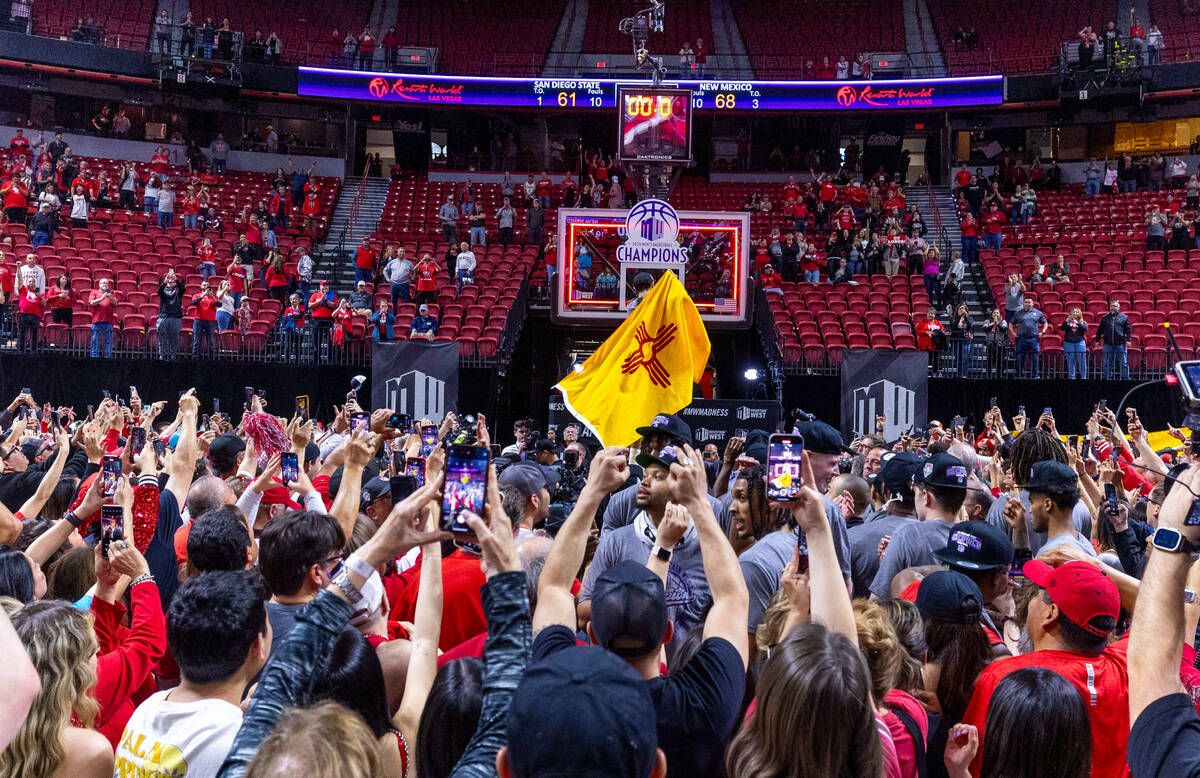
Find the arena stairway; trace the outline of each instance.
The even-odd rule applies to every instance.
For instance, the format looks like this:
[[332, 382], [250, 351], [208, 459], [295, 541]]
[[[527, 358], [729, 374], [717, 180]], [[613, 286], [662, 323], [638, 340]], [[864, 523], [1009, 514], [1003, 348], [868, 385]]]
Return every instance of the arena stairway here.
[[[329, 280], [332, 288], [341, 291], [348, 291], [354, 288], [353, 255], [362, 238], [372, 234], [380, 220], [388, 194], [389, 180], [385, 178], [365, 178], [358, 176], [349, 176], [345, 179], [332, 213], [326, 241], [317, 250], [318, 266], [315, 275], [317, 279]], [[361, 199], [355, 207], [361, 191]]]

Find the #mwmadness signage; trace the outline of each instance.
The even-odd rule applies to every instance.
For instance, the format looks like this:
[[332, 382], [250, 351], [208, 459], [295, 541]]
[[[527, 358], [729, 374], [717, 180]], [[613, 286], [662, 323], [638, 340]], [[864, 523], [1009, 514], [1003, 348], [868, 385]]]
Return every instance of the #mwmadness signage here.
[[874, 433], [876, 416], [886, 416], [883, 434], [887, 440], [895, 440], [911, 428], [926, 424], [928, 397], [928, 356], [926, 352], [901, 352], [889, 350], [850, 350], [843, 355], [842, 372], [841, 429], [847, 440], [859, 435]]
[[389, 408], [398, 413], [408, 414], [417, 420], [425, 418], [439, 424], [446, 412], [456, 410], [458, 386], [458, 344], [454, 342], [424, 342], [400, 341], [389, 343], [374, 343], [373, 350], [371, 406], [375, 408]]
[[[713, 442], [723, 452], [726, 441], [731, 437], [745, 437], [750, 430], [760, 429], [771, 433], [775, 431], [780, 419], [780, 404], [774, 401], [750, 400], [710, 400], [698, 398], [676, 414], [691, 427], [694, 446], [700, 447]], [[576, 419], [564, 405], [561, 395], [553, 393], [549, 402], [549, 424], [557, 428], [561, 440], [561, 429], [568, 424], [574, 424], [580, 428], [580, 439], [592, 445], [599, 443], [588, 429]]]

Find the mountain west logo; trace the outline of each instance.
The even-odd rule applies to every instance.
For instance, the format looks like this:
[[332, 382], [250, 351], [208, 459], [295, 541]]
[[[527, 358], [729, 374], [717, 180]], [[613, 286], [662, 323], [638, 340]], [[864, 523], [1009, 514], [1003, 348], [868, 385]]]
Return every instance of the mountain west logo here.
[[445, 413], [445, 381], [436, 378], [415, 370], [386, 381], [385, 391], [388, 407], [395, 409], [399, 413], [405, 413], [417, 419], [428, 418], [436, 423], [442, 419]]
[[867, 386], [854, 389], [852, 396], [854, 414], [853, 421], [853, 430], [855, 434], [862, 435], [874, 431], [876, 417], [881, 415], [887, 417], [883, 434], [886, 440], [898, 439], [915, 421], [916, 393], [912, 390], [887, 380], [879, 380]]
[[741, 421], [766, 419], [768, 411], [764, 408], [754, 408], [743, 406], [739, 406], [736, 412], [736, 418]]
[[626, 222], [627, 241], [616, 249], [617, 261], [623, 264], [685, 264], [688, 260], [688, 252], [677, 244], [680, 222], [676, 211], [669, 203], [655, 199], [641, 201], [629, 210]]
[[727, 433], [723, 430], [715, 430], [702, 427], [698, 427], [693, 430], [693, 437], [698, 442], [719, 441], [725, 439]]

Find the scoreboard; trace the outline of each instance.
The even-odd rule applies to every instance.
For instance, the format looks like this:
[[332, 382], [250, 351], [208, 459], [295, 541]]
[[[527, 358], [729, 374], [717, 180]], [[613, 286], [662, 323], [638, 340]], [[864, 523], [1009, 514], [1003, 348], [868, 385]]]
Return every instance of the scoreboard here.
[[[421, 106], [502, 107], [525, 109], [618, 109], [621, 87], [650, 90], [649, 84], [632, 83], [629, 79], [529, 78], [380, 73], [322, 68], [300, 67], [297, 94], [304, 96]], [[806, 110], [939, 109], [1003, 104], [1004, 98], [1004, 76], [987, 76], [857, 81], [816, 81], [680, 80], [664, 84], [663, 90], [672, 87], [691, 92], [689, 109], [716, 112]]]
[[616, 91], [620, 114], [619, 160], [632, 162], [691, 162], [691, 94], [689, 89], [620, 85]]

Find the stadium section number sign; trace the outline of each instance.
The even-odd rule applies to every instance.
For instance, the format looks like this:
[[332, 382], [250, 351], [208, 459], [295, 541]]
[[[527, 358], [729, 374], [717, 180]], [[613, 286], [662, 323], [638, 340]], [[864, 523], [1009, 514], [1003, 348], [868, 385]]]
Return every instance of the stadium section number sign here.
[[628, 211], [612, 209], [558, 209], [558, 269], [552, 281], [555, 321], [578, 324], [601, 324], [622, 321], [636, 301], [639, 276], [645, 274], [641, 281], [656, 282], [663, 272], [676, 272], [708, 327], [743, 327], [749, 325], [749, 297], [747, 285], [749, 213], [676, 211], [668, 202], [652, 199], [639, 202]]
[[620, 116], [619, 159], [628, 162], [691, 162], [691, 93], [688, 89], [669, 88], [648, 88], [637, 86], [619, 86], [617, 91]]
[[[380, 73], [336, 69], [300, 67], [297, 93], [302, 96], [422, 105], [441, 105], [543, 109], [597, 109], [618, 107], [618, 86], [630, 86], [629, 79], [560, 79]], [[691, 92], [690, 107], [694, 110], [727, 112], [762, 110], [846, 110], [935, 109], [1003, 104], [1004, 98], [1004, 76], [998, 75], [920, 79], [893, 79], [862, 81], [764, 81], [676, 80], [664, 86]]]

